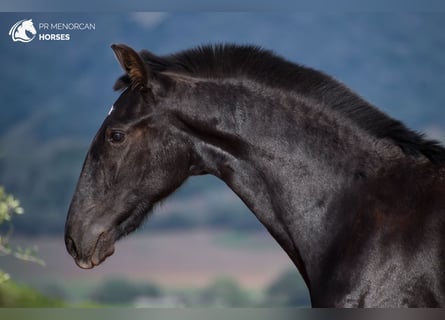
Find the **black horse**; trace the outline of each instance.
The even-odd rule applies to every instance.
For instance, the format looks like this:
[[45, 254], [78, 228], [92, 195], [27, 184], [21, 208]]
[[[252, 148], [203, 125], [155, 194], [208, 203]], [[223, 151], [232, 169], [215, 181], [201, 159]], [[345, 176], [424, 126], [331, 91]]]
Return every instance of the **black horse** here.
[[307, 284], [313, 306], [364, 307], [445, 306], [445, 150], [440, 144], [406, 128], [402, 123], [387, 116], [334, 79], [318, 71], [291, 63], [265, 50], [251, 46], [226, 45], [204, 46], [161, 57], [146, 51], [137, 52], [124, 45], [111, 45], [125, 73], [115, 84], [115, 89], [123, 91], [96, 135], [88, 152], [68, 214], [65, 233], [66, 247], [80, 268], [93, 268], [114, 252], [114, 242], [136, 229], [156, 203], [176, 190], [189, 176], [211, 174], [220, 178], [241, 198], [292, 259]]

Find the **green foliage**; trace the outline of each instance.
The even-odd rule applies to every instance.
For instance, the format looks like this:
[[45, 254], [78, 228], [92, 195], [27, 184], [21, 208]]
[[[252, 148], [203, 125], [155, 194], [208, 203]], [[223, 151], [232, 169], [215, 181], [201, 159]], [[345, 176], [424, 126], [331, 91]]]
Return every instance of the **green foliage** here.
[[263, 305], [269, 307], [288, 307], [309, 306], [310, 302], [306, 287], [301, 277], [300, 277], [295, 269], [284, 271], [280, 276], [268, 286], [265, 291], [265, 297]]
[[129, 304], [139, 297], [159, 297], [161, 294], [161, 290], [156, 284], [146, 283], [141, 284], [132, 282], [125, 279], [115, 278], [106, 281], [97, 287], [90, 296], [91, 300], [99, 303], [108, 304], [115, 304], [122, 305]]
[[[23, 248], [19, 246], [13, 248], [10, 246], [9, 239], [12, 233], [12, 226], [11, 221], [14, 215], [20, 215], [24, 213], [24, 211], [21, 207], [19, 201], [11, 195], [6, 193], [3, 187], [0, 186], [0, 225], [7, 223], [8, 226], [3, 233], [0, 233], [0, 255], [11, 255], [20, 260], [35, 262], [42, 265], [45, 263], [35, 256], [36, 248]], [[0, 284], [10, 279], [10, 276], [0, 269]]]
[[0, 284], [0, 307], [63, 307], [64, 303], [60, 300], [56, 299], [48, 298], [44, 296], [32, 289], [28, 287], [14, 283], [13, 281], [8, 281]]
[[233, 280], [229, 278], [218, 278], [209, 286], [202, 291], [201, 296], [201, 303], [205, 305], [211, 306], [232, 307], [245, 307], [251, 305], [251, 302], [247, 293]]
[[23, 208], [20, 207], [20, 204], [18, 200], [13, 197], [13, 196], [6, 193], [3, 187], [0, 187], [0, 224], [1, 224], [6, 221], [10, 221], [12, 217], [13, 214], [23, 214]]

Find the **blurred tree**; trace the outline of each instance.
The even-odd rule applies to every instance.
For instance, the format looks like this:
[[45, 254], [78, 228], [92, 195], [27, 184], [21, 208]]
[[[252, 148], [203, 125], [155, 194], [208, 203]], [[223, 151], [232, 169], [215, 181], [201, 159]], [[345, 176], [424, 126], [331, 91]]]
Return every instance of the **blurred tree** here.
[[207, 288], [203, 289], [201, 296], [201, 303], [207, 305], [213, 306], [232, 307], [246, 307], [252, 304], [249, 298], [248, 293], [241, 289], [239, 285], [233, 280], [229, 278], [218, 278], [211, 284]]
[[156, 284], [146, 283], [141, 284], [132, 282], [125, 279], [115, 278], [106, 281], [96, 288], [91, 295], [91, 299], [96, 302], [107, 304], [116, 304], [120, 305], [129, 304], [139, 297], [158, 297], [162, 295], [161, 290]]
[[[25, 248], [17, 247], [13, 249], [10, 244], [9, 240], [13, 230], [11, 221], [14, 215], [20, 215], [24, 213], [23, 207], [22, 209], [18, 200], [11, 195], [6, 193], [3, 187], [0, 186], [0, 225], [2, 228], [0, 234], [0, 255], [11, 255], [22, 260], [35, 262], [44, 265], [43, 261], [35, 256], [36, 248]], [[11, 277], [7, 273], [0, 269], [0, 283], [7, 281]]]
[[51, 282], [44, 282], [42, 283], [33, 285], [33, 289], [34, 288], [40, 293], [46, 297], [50, 299], [69, 300], [69, 296], [65, 289], [59, 283]]
[[287, 307], [310, 306], [310, 301], [307, 289], [302, 278], [298, 275], [296, 270], [291, 269], [280, 274], [277, 279], [268, 286], [265, 291], [265, 297], [262, 305], [269, 307]]

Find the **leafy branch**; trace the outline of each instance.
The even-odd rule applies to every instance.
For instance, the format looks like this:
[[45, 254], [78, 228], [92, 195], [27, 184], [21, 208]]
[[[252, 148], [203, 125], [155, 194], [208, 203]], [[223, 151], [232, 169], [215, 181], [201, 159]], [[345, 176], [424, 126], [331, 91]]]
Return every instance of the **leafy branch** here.
[[[24, 209], [20, 206], [20, 202], [11, 195], [6, 193], [3, 187], [0, 186], [0, 225], [7, 223], [8, 225], [4, 234], [0, 234], [0, 256], [12, 256], [21, 260], [36, 263], [40, 265], [44, 265], [44, 261], [36, 257], [37, 247], [29, 248], [23, 248], [19, 246], [12, 248], [9, 241], [12, 234], [13, 229], [11, 221], [14, 215], [20, 215], [24, 213]], [[0, 283], [9, 280], [11, 276], [0, 269]]]

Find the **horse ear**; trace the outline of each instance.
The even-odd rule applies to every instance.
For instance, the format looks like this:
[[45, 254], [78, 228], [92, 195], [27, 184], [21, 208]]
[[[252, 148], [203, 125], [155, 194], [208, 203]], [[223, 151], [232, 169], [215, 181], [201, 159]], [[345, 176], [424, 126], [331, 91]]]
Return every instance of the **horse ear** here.
[[123, 44], [112, 44], [111, 47], [115, 54], [117, 59], [129, 78], [131, 86], [142, 87], [150, 87], [148, 81], [151, 76], [150, 71], [147, 66], [143, 61], [139, 54], [131, 48]]

